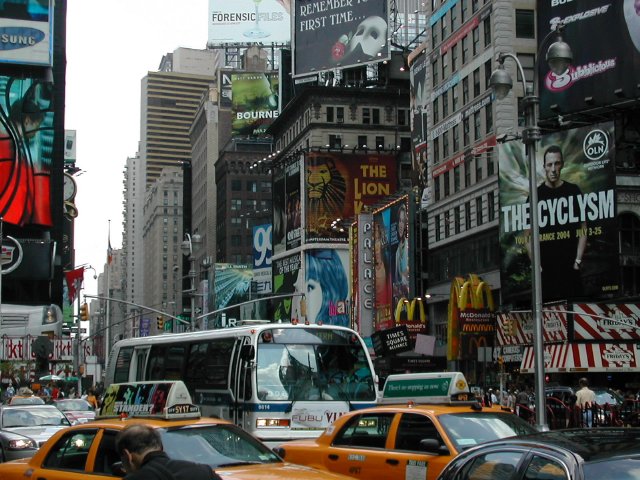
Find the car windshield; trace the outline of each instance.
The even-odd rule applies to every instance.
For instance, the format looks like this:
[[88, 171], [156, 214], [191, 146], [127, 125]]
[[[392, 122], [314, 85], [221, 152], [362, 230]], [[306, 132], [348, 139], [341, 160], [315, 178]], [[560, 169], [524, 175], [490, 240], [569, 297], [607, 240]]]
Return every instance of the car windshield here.
[[164, 449], [171, 458], [193, 461], [208, 464], [214, 468], [248, 464], [276, 463], [282, 461], [274, 452], [242, 430], [232, 425], [222, 424], [164, 430], [162, 434]]
[[471, 412], [455, 414], [444, 414], [439, 416], [440, 422], [458, 451], [466, 449], [481, 443], [517, 435], [535, 433], [536, 429], [516, 415], [510, 413], [490, 412], [476, 413]]
[[2, 413], [2, 428], [14, 428], [40, 426], [48, 426], [71, 425], [62, 412], [55, 408], [51, 407], [44, 407], [42, 408], [25, 408], [5, 409]]
[[585, 463], [583, 469], [585, 480], [599, 480], [602, 478], [613, 478], [617, 480], [640, 480], [640, 456], [632, 456], [634, 457], [608, 459], [603, 461], [589, 462]]
[[65, 400], [56, 402], [56, 406], [62, 411], [88, 411], [92, 410], [91, 405], [87, 402], [83, 400]]
[[596, 398], [596, 404], [601, 405], [607, 404], [614, 405], [623, 403], [623, 399], [614, 392], [609, 390], [595, 390]]

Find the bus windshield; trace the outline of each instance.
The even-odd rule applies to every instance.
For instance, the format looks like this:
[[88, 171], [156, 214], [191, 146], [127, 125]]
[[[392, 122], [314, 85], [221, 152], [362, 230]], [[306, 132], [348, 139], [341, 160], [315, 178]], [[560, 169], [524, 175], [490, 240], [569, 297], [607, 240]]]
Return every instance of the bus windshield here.
[[351, 344], [347, 338], [335, 334], [325, 335], [318, 335], [311, 329], [299, 330], [283, 337], [275, 328], [271, 335], [262, 335], [263, 341], [258, 343], [257, 360], [257, 385], [258, 399], [264, 401], [375, 401], [376, 395], [372, 373], [365, 357], [361, 343]]

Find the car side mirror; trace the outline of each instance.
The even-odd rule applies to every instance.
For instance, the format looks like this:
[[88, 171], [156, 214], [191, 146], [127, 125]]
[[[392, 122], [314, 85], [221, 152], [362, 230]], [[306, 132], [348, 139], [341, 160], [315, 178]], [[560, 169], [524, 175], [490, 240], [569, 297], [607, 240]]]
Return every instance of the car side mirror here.
[[421, 451], [423, 451], [440, 455], [449, 455], [450, 453], [448, 448], [444, 445], [439, 442], [439, 440], [431, 438], [425, 438], [427, 439], [422, 439], [419, 443]]

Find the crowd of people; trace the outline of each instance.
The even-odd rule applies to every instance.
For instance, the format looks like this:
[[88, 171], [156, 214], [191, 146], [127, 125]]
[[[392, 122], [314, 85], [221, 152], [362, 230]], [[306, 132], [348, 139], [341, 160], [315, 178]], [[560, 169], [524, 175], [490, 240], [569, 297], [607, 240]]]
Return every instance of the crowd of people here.
[[100, 385], [88, 389], [79, 394], [76, 390], [75, 384], [63, 381], [52, 381], [45, 384], [32, 384], [28, 386], [19, 386], [11, 382], [1, 389], [0, 399], [2, 403], [7, 403], [10, 398], [16, 395], [21, 396], [37, 396], [43, 399], [44, 403], [50, 403], [65, 398], [80, 398], [88, 401], [95, 409], [99, 408], [99, 400], [101, 396], [101, 389]]

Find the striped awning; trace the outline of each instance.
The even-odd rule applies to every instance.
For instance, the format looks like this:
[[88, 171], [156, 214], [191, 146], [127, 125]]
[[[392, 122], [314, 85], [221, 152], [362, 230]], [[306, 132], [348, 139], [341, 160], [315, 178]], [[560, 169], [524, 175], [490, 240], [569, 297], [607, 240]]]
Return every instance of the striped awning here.
[[[638, 365], [637, 349], [635, 344], [611, 344], [607, 343], [579, 344], [568, 344], [545, 345], [544, 352], [544, 359], [545, 371], [550, 373], [571, 372], [618, 372], [637, 371]], [[520, 373], [534, 373], [534, 354], [533, 347], [527, 346], [525, 350], [520, 369]]]

